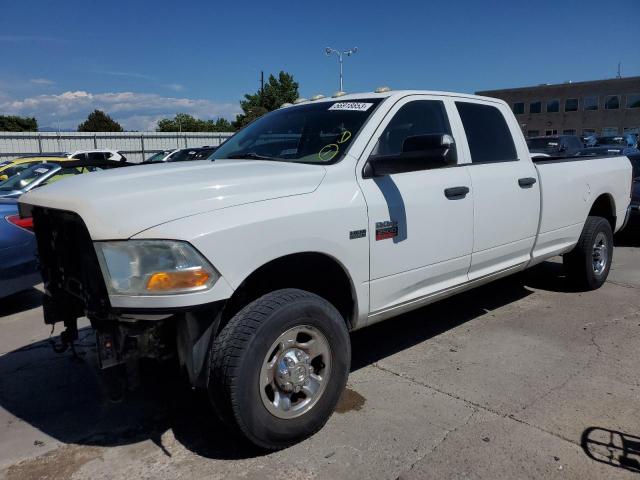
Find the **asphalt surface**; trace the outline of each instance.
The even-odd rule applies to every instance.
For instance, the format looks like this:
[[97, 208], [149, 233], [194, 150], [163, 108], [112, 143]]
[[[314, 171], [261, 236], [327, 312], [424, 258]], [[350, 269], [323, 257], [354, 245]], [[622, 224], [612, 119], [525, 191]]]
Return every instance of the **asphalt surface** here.
[[314, 437], [287, 450], [267, 455], [237, 440], [216, 421], [202, 393], [192, 391], [174, 374], [148, 365], [142, 387], [117, 403], [110, 401], [97, 379], [91, 330], [82, 329], [77, 356], [54, 354], [48, 344], [49, 329], [43, 325], [38, 289], [0, 301], [0, 479], [138, 478], [349, 479], [398, 479], [480, 478], [493, 479], [550, 478], [611, 479], [640, 477], [640, 233], [619, 240], [609, 281], [597, 292], [574, 292], [565, 281], [560, 263], [547, 262], [525, 274], [506, 279], [352, 334], [353, 364], [347, 391], [326, 427]]

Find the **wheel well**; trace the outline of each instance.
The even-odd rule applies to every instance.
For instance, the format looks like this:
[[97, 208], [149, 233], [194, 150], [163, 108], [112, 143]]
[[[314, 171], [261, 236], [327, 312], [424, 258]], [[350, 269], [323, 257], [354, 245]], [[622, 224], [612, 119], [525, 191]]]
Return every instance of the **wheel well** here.
[[604, 218], [610, 223], [612, 231], [616, 230], [615, 229], [616, 223], [616, 218], [614, 202], [612, 198], [609, 194], [601, 194], [596, 200], [592, 206], [588, 216], [599, 216]]
[[324, 254], [312, 252], [304, 252], [285, 256], [271, 261], [260, 267], [245, 279], [225, 305], [218, 331], [240, 310], [250, 302], [269, 292], [285, 288], [296, 288], [314, 293], [329, 301], [341, 314], [350, 330], [355, 308], [355, 297], [350, 279], [342, 266], [333, 258]]

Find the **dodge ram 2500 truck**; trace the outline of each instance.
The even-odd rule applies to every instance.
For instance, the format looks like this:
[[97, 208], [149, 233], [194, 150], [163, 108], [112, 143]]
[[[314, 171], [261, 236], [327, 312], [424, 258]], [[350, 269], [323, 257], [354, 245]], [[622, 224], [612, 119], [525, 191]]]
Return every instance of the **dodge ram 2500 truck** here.
[[69, 344], [77, 337], [77, 318], [87, 316], [96, 332], [100, 368], [129, 371], [139, 358], [177, 359], [193, 386], [206, 388], [217, 413], [225, 422], [258, 446], [273, 449], [285, 447], [317, 432], [329, 418], [345, 386], [350, 367], [350, 332], [563, 254], [568, 276], [585, 290], [601, 287], [609, 272], [613, 250], [612, 234], [623, 226], [630, 201], [631, 165], [625, 156], [565, 158], [545, 157], [534, 164], [518, 124], [506, 103], [499, 100], [462, 94], [422, 91], [381, 91], [300, 101], [264, 115], [226, 141], [208, 161], [143, 166], [96, 173], [37, 189], [20, 198], [22, 215], [33, 216], [46, 292], [44, 307], [45, 323], [63, 322], [62, 342]]

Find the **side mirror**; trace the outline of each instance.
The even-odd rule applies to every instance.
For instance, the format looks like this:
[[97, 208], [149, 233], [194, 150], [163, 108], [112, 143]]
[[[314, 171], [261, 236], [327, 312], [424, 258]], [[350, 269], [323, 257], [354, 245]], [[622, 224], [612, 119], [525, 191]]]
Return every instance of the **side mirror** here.
[[408, 137], [404, 140], [401, 153], [390, 155], [374, 155], [370, 156], [363, 170], [363, 178], [369, 178], [386, 175], [439, 168], [455, 165], [457, 161], [457, 157], [454, 139], [448, 134], [428, 134]]

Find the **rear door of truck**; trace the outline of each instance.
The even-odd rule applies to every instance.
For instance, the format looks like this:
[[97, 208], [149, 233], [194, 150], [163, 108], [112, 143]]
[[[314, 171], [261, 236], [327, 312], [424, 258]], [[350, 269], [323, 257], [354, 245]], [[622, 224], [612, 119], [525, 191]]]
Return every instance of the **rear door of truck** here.
[[474, 200], [474, 241], [469, 275], [469, 281], [494, 273], [524, 267], [529, 260], [536, 237], [540, 214], [540, 187], [536, 170], [531, 160], [525, 143], [513, 141], [520, 133], [516, 122], [508, 122], [509, 108], [502, 103], [463, 98], [457, 98], [454, 103], [466, 135], [466, 144], [462, 145], [471, 161], [469, 166]]

